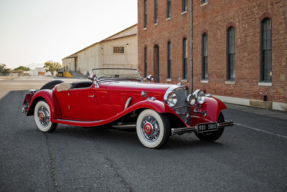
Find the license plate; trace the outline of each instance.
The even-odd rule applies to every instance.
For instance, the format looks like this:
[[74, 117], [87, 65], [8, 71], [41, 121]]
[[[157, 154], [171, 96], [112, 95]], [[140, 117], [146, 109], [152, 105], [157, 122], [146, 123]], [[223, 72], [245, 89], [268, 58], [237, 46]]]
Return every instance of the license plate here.
[[207, 123], [205, 124], [198, 124], [197, 127], [197, 133], [202, 133], [212, 131], [217, 131], [218, 129], [217, 123]]

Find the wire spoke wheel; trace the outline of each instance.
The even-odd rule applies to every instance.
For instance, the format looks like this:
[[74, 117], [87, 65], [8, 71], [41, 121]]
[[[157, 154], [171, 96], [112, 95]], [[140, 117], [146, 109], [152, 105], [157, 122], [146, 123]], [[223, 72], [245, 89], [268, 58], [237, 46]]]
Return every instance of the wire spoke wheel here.
[[50, 121], [50, 114], [47, 108], [43, 106], [39, 108], [38, 113], [38, 119], [41, 124], [46, 127], [47, 127]]
[[145, 138], [148, 142], [149, 141], [153, 142], [157, 140], [160, 134], [160, 130], [158, 121], [152, 116], [147, 116], [143, 119], [141, 127], [142, 129], [142, 133]]
[[57, 126], [57, 123], [52, 123], [51, 121], [50, 108], [48, 104], [45, 101], [41, 100], [39, 101], [38, 101], [35, 107], [34, 112], [34, 117], [35, 123], [38, 129], [43, 132], [51, 132], [55, 130]]
[[171, 133], [169, 121], [166, 116], [165, 114], [160, 114], [155, 111], [150, 109], [145, 109], [147, 110], [142, 111], [138, 117], [136, 125], [136, 129], [138, 137], [140, 141], [145, 147], [150, 148], [159, 148], [165, 144], [168, 140]]

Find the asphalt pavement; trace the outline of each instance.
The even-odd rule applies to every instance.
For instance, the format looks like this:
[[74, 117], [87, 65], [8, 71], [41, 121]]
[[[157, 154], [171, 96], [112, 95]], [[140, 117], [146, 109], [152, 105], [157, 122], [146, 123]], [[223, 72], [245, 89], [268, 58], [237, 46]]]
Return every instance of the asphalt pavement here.
[[21, 191], [181, 191], [287, 191], [287, 113], [227, 104], [228, 109], [223, 112], [225, 119], [231, 119], [236, 122], [234, 126], [226, 128], [224, 133], [220, 139], [213, 143], [199, 141], [194, 134], [186, 134], [179, 136], [172, 136], [164, 148], [155, 150], [143, 147], [139, 141], [135, 132], [120, 131], [102, 128], [87, 129], [64, 125], [59, 125], [54, 133], [43, 133], [37, 130], [32, 116], [28, 117], [21, 113], [22, 102], [27, 91], [10, 91], [0, 101], [0, 174], [0, 191], [14, 192]]

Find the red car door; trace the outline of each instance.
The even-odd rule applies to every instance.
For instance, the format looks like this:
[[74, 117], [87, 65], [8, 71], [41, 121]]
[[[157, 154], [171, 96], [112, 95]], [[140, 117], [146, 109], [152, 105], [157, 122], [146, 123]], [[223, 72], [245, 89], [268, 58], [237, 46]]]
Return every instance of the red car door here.
[[58, 91], [53, 92], [55, 93], [61, 109], [61, 113], [63, 118], [66, 118], [71, 116], [70, 105], [70, 99], [69, 94], [70, 96], [70, 90], [65, 90], [67, 91], [56, 92]]
[[77, 120], [98, 120], [100, 119], [98, 113], [99, 113], [99, 109], [95, 92], [94, 88], [80, 88], [76, 89], [73, 89], [69, 90], [70, 95], [69, 97], [70, 109], [71, 113], [69, 113], [69, 118], [71, 118]]

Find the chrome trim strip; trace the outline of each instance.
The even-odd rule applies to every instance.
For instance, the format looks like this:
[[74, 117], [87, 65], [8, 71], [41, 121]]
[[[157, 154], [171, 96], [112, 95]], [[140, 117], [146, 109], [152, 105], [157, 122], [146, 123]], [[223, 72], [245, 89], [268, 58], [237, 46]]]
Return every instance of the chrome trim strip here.
[[131, 95], [127, 100], [125, 104], [125, 106], [124, 110], [127, 109], [132, 99]]
[[183, 106], [173, 107], [173, 109], [177, 109], [190, 107], [188, 104], [187, 106]]

